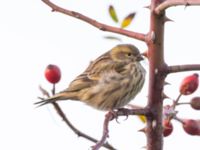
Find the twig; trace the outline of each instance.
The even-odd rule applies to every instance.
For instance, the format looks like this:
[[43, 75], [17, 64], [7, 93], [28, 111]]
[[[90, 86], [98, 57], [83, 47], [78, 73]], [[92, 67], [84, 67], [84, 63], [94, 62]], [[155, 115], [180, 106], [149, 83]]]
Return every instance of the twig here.
[[181, 123], [184, 124], [184, 121], [176, 116], [175, 115], [173, 119], [176, 120]]
[[145, 37], [146, 35], [141, 33], [133, 32], [128, 30], [124, 30], [124, 29], [111, 26], [98, 22], [95, 20], [84, 15], [77, 12], [62, 8], [56, 5], [50, 1], [48, 0], [42, 0], [45, 4], [52, 8], [52, 11], [55, 12], [59, 12], [64, 14], [81, 20], [88, 23], [93, 26], [98, 28], [99, 29], [103, 31], [107, 31], [120, 34], [123, 35], [133, 38], [143, 41], [145, 41], [146, 38]]
[[[73, 132], [79, 136], [79, 137], [83, 137], [88, 140], [93, 142], [96, 143], [99, 141], [97, 140], [92, 137], [91, 137], [84, 133], [79, 130], [73, 126], [73, 124], [71, 123], [63, 112], [59, 105], [55, 102], [53, 103], [52, 103], [55, 109], [59, 115], [63, 120], [70, 128], [71, 129], [73, 130], [71, 131], [75, 131]], [[103, 143], [102, 146], [111, 150], [115, 150], [115, 148], [108, 143]]]
[[173, 108], [175, 111], [175, 108], [177, 105], [182, 95], [181, 93], [180, 93], [177, 98], [174, 102], [173, 104]]
[[51, 93], [52, 91], [52, 95], [55, 95], [56, 89], [56, 85], [54, 83], [53, 86]]
[[109, 136], [108, 134], [109, 132], [108, 126], [110, 121], [114, 119], [113, 113], [112, 112], [108, 112], [105, 116], [105, 118], [103, 128], [103, 133], [102, 137], [100, 141], [95, 144], [97, 145], [92, 146], [92, 150], [99, 150], [100, 147], [102, 147], [106, 140]]
[[168, 66], [166, 70], [164, 71], [168, 74], [169, 73], [174, 73], [188, 71], [194, 71], [195, 70], [200, 71], [200, 64], [191, 64], [189, 65], [182, 65]]
[[[86, 139], [95, 143], [99, 142], [98, 141], [98, 140], [82, 132], [75, 127], [69, 120], [66, 116], [57, 102], [53, 102], [52, 104], [54, 107], [54, 108], [58, 114], [62, 119], [69, 127], [72, 131], [80, 137], [82, 137]], [[115, 148], [113, 146], [108, 143], [103, 143], [102, 146], [110, 150], [115, 150]], [[49, 93], [44, 89], [40, 86], [39, 88], [44, 95], [48, 97], [50, 97]], [[55, 89], [56, 91], [55, 85], [54, 83], [51, 91], [53, 96], [55, 93]], [[39, 99], [44, 99], [42, 98], [41, 98]]]
[[180, 103], [181, 102], [177, 103], [177, 107], [179, 105], [190, 105], [192, 103], [188, 102], [182, 102]]
[[122, 108], [117, 111], [116, 112], [117, 117], [118, 116], [122, 116], [135, 115], [139, 115], [150, 116], [152, 114], [150, 109], [146, 107], [146, 108], [131, 109]]
[[116, 111], [108, 112], [105, 117], [103, 129], [103, 134], [101, 139], [97, 144], [92, 147], [92, 150], [98, 150], [105, 142], [108, 136], [108, 132], [109, 132], [108, 128], [109, 122], [115, 118], [117, 119], [120, 116], [137, 115], [142, 115], [149, 116], [151, 114], [150, 109], [146, 108], [142, 108], [137, 106], [137, 108], [135, 109], [131, 109], [121, 108]]
[[183, 5], [187, 6], [190, 5], [200, 5], [200, 0], [166, 0], [163, 2], [155, 8], [156, 15], [157, 13], [158, 15], [162, 13], [163, 12], [165, 12], [163, 11], [170, 7], [174, 6]]

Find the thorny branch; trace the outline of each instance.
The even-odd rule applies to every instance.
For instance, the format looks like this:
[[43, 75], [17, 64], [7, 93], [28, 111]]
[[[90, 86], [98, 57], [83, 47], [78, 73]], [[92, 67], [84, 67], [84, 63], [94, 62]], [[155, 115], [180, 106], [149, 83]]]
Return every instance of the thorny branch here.
[[165, 10], [170, 7], [174, 6], [183, 5], [187, 6], [194, 5], [200, 5], [200, 0], [166, 0], [163, 2], [155, 8], [156, 15], [157, 13], [158, 15], [162, 13]]
[[143, 41], [145, 41], [145, 34], [134, 32], [128, 30], [124, 30], [124, 29], [111, 26], [98, 22], [95, 20], [79, 13], [74, 11], [71, 11], [67, 9], [62, 8], [56, 5], [50, 1], [48, 0], [42, 0], [45, 4], [52, 8], [52, 11], [59, 12], [64, 14], [81, 20], [90, 24], [95, 27], [96, 27], [101, 30], [103, 31], [107, 31], [120, 34], [123, 35], [133, 38]]
[[[151, 19], [150, 33], [156, 33], [157, 37], [157, 41], [155, 42], [148, 43], [148, 45], [151, 57], [150, 62], [150, 72], [149, 95], [148, 106], [156, 109], [156, 112], [161, 112], [163, 104], [161, 100], [162, 98], [162, 90], [161, 86], [157, 84], [164, 84], [164, 78], [160, 76], [154, 72], [155, 68], [160, 68], [160, 66], [164, 64], [163, 46], [164, 36], [163, 31], [164, 27], [163, 22], [165, 15], [161, 15], [161, 18], [157, 17], [164, 12], [164, 10], [172, 6], [183, 5], [200, 5], [200, 0], [165, 0], [161, 2], [161, 0], [151, 0], [151, 15], [150, 19]], [[147, 116], [147, 136], [148, 141], [147, 149], [152, 150], [162, 150], [162, 129], [159, 127], [162, 123], [162, 114], [154, 113], [152, 114], [151, 109], [146, 107], [147, 108], [131, 109], [125, 109], [116, 111], [117, 116], [139, 115], [143, 115]], [[143, 41], [148, 42], [145, 34], [133, 32], [119, 28], [114, 27], [98, 22], [95, 20], [79, 13], [62, 8], [56, 5], [49, 0], [42, 0], [45, 4], [52, 8], [52, 11], [58, 12], [81, 20], [88, 23], [93, 26], [103, 31], [107, 31], [123, 35]], [[108, 125], [110, 120], [113, 120], [109, 117], [105, 118], [103, 134], [102, 138], [99, 142], [95, 139], [84, 134], [75, 128], [72, 124], [72, 127], [68, 121], [68, 120], [63, 112], [57, 103], [53, 103], [54, 107], [60, 116], [70, 127], [76, 134], [96, 143], [98, 143], [92, 148], [98, 148], [93, 150], [98, 150], [101, 146], [107, 147], [109, 149], [115, 149], [107, 143], [105, 141], [108, 135]], [[179, 72], [183, 71], [200, 70], [200, 65], [183, 65], [179, 66], [168, 66], [164, 73], [168, 74], [169, 73]], [[155, 119], [157, 122], [156, 126], [153, 129], [152, 123]], [[158, 1], [160, 3], [157, 7], [156, 5]], [[158, 87], [155, 91], [154, 87]], [[159, 130], [153, 130], [157, 128]], [[156, 43], [161, 43], [160, 45]], [[152, 117], [148, 117], [149, 116], [154, 116]]]
[[[118, 110], [110, 112], [107, 113], [105, 117], [103, 129], [103, 134], [101, 140], [99, 141], [92, 137], [82, 132], [75, 127], [68, 119], [57, 102], [53, 102], [52, 104], [54, 107], [54, 108], [58, 114], [62, 119], [70, 128], [72, 131], [80, 137], [82, 137], [86, 139], [95, 143], [96, 143], [92, 148], [94, 149], [92, 150], [97, 150], [102, 146], [110, 150], [115, 150], [115, 148], [107, 142], [106, 141], [109, 132], [108, 127], [110, 121], [116, 118], [116, 119], [120, 116], [137, 115], [146, 115], [146, 116], [150, 115], [150, 110], [146, 108], [136, 107], [136, 109], [128, 109], [122, 108]], [[40, 86], [40, 90], [43, 94], [44, 95], [48, 97], [50, 96], [48, 92]], [[55, 93], [55, 84], [53, 84], [53, 87], [51, 91], [54, 96]], [[41, 99], [44, 99], [42, 98], [38, 97]]]

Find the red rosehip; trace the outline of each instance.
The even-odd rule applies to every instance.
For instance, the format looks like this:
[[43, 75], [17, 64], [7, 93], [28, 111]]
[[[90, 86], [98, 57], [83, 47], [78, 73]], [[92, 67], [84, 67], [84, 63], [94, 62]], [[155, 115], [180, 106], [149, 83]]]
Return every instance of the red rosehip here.
[[185, 132], [191, 135], [200, 135], [200, 121], [191, 119], [183, 119], [183, 128]]
[[195, 74], [185, 77], [182, 81], [180, 86], [180, 90], [179, 88], [181, 94], [186, 95], [192, 94], [198, 87], [199, 81], [198, 76], [199, 78], [199, 75], [195, 73]]
[[169, 136], [172, 132], [173, 130], [173, 126], [170, 120], [166, 119], [168, 120], [163, 120], [163, 136], [165, 137]]
[[193, 109], [200, 110], [200, 97], [195, 97], [191, 99], [190, 104]]
[[53, 84], [54, 84], [60, 81], [61, 77], [61, 72], [58, 66], [50, 64], [50, 66], [49, 64], [45, 70], [45, 76], [48, 81]]

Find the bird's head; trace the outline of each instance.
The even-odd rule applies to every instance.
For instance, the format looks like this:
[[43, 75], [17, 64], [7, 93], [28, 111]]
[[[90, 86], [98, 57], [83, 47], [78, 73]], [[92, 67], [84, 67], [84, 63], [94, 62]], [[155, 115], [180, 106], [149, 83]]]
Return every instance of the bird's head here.
[[119, 45], [118, 45], [112, 49], [111, 49], [110, 53], [111, 57], [114, 61], [121, 62], [125, 62], [123, 61], [130, 62], [138, 62], [142, 60], [143, 60], [143, 58], [138, 49], [138, 48], [133, 45], [129, 44], [121, 44]]

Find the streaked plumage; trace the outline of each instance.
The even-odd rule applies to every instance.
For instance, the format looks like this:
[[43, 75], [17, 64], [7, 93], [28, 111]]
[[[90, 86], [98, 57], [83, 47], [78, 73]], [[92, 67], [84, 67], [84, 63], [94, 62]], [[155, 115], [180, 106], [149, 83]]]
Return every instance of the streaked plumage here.
[[90, 64], [86, 70], [72, 81], [67, 89], [61, 92], [54, 95], [54, 96], [36, 103], [42, 105], [61, 100], [74, 100], [81, 101], [95, 108], [102, 110], [109, 110], [123, 107], [125, 105], [132, 99], [136, 96], [143, 86], [145, 78], [145, 71], [139, 62], [142, 60], [142, 56], [140, 55], [139, 51], [135, 46], [128, 44], [122, 44], [118, 45], [109, 51], [99, 57]]

